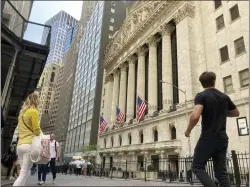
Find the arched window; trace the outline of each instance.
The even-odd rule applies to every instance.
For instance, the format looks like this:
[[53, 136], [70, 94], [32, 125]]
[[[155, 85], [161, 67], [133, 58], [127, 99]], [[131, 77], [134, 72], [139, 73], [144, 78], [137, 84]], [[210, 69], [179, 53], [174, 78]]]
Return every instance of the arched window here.
[[130, 146], [132, 143], [132, 137], [130, 132], [128, 135], [128, 140]]
[[176, 129], [177, 128], [173, 127], [171, 129], [171, 138], [172, 140], [176, 139]]
[[113, 137], [111, 137], [111, 147], [113, 147]]
[[51, 74], [50, 82], [54, 82], [55, 74], [53, 71]]
[[140, 141], [140, 143], [143, 143], [143, 133], [142, 129], [139, 133]]
[[119, 136], [119, 141], [120, 147], [122, 144], [122, 138], [120, 134]]
[[106, 138], [104, 138], [104, 148], [106, 148]]
[[158, 132], [156, 128], [154, 131], [154, 140], [155, 142], [158, 141]]

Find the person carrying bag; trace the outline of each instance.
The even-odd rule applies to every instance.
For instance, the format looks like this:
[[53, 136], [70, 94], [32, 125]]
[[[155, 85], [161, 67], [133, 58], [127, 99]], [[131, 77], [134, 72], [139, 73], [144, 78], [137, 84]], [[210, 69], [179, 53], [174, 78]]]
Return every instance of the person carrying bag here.
[[13, 185], [14, 186], [26, 186], [26, 182], [29, 174], [29, 172], [33, 164], [31, 160], [31, 155], [32, 145], [34, 141], [35, 137], [40, 137], [41, 132], [39, 118], [39, 105], [40, 101], [39, 98], [39, 94], [38, 92], [34, 92], [29, 95], [25, 101], [19, 114], [18, 121], [18, 138], [17, 153], [18, 157], [21, 167], [20, 175], [19, 176]]

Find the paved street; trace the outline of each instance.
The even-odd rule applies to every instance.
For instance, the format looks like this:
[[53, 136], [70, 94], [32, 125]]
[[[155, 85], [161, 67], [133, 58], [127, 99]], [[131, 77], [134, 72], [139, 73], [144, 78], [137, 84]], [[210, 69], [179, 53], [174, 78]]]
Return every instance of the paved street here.
[[[170, 184], [166, 182], [159, 182], [149, 181], [145, 182], [140, 180], [134, 180], [114, 179], [107, 178], [91, 177], [80, 177], [68, 175], [58, 175], [57, 178], [57, 183], [53, 185], [52, 182], [52, 176], [48, 175], [46, 186], [118, 186], [116, 185], [123, 186], [170, 186], [174, 187], [185, 186], [191, 186], [191, 185], [176, 183], [172, 183]], [[35, 176], [30, 176], [27, 183], [27, 186], [39, 186], [37, 183], [37, 175]], [[192, 186], [197, 186], [201, 187], [201, 185], [194, 185]], [[9, 185], [7, 186], [11, 186], [13, 185]]]

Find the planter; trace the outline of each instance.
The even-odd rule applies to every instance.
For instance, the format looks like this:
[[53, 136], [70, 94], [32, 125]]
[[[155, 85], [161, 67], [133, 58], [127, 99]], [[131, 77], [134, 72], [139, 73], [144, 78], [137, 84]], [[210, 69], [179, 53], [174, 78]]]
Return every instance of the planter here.
[[158, 178], [158, 172], [149, 171], [151, 172], [147, 171], [147, 180], [154, 180]]
[[[151, 171], [153, 172], [146, 171], [146, 176], [147, 180], [154, 180], [158, 178], [158, 172], [155, 172]], [[145, 171], [137, 171], [136, 174], [136, 178], [139, 179], [145, 179]]]
[[122, 178], [123, 174], [122, 171], [113, 171], [113, 172], [112, 176], [116, 178]]

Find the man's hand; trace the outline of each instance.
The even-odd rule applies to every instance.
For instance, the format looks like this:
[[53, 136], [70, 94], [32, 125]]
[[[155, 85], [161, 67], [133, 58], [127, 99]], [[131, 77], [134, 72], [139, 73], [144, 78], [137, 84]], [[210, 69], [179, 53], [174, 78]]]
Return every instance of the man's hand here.
[[190, 137], [191, 131], [187, 130], [185, 132], [185, 136], [188, 137]]

